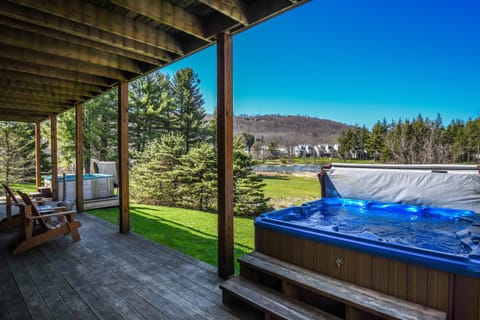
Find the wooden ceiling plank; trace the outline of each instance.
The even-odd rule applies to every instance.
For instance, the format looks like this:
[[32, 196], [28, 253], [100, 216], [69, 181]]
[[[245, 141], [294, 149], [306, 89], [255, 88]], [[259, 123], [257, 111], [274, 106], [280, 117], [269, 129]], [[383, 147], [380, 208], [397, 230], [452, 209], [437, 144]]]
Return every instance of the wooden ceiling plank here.
[[120, 70], [108, 67], [96, 65], [89, 63], [81, 62], [68, 58], [59, 57], [52, 55], [33, 51], [26, 49], [21, 49], [13, 47], [7, 47], [0, 50], [0, 58], [10, 59], [19, 62], [24, 62], [52, 67], [75, 72], [79, 71], [86, 74], [110, 78], [117, 80], [127, 80], [128, 78], [125, 73]]
[[38, 34], [24, 32], [9, 28], [2, 28], [2, 37], [0, 37], [0, 44], [19, 47], [39, 52], [55, 55], [61, 57], [66, 57], [84, 62], [131, 72], [137, 74], [141, 74], [145, 71], [135, 61], [123, 57], [117, 56], [90, 48], [51, 38]]
[[165, 0], [158, 0], [154, 1], [146, 0], [111, 0], [112, 3], [147, 17], [151, 19], [171, 27], [208, 42], [211, 42], [206, 35], [206, 30], [200, 18], [180, 7], [176, 6]]
[[181, 43], [172, 35], [162, 30], [156, 28], [139, 22], [133, 19], [94, 5], [85, 1], [77, 0], [52, 0], [48, 1], [28, 0], [14, 0], [14, 2], [37, 10], [70, 20], [111, 33], [134, 40], [139, 41], [158, 48], [181, 55], [183, 55]]
[[6, 97], [0, 97], [0, 104], [16, 105], [20, 106], [31, 107], [37, 107], [43, 109], [48, 107], [57, 109], [66, 110], [69, 106], [73, 105], [69, 102], [61, 103], [60, 102], [44, 101], [39, 101], [32, 99], [25, 99]]
[[76, 92], [88, 93], [92, 95], [95, 95], [109, 89], [109, 86], [102, 86], [82, 83], [69, 80], [53, 78], [52, 77], [35, 75], [5, 70], [0, 70], [0, 81], [17, 81], [24, 84], [35, 87], [42, 86], [47, 86], [50, 88], [62, 90], [73, 90]]
[[45, 114], [35, 115], [24, 114], [24, 113], [19, 114], [15, 113], [8, 114], [2, 113], [4, 114], [0, 114], [0, 121], [5, 121], [26, 122], [40, 122], [48, 119], [49, 115]]
[[[0, 24], [13, 28], [31, 32], [36, 32], [56, 39], [94, 48], [98, 50], [155, 65], [160, 65], [164, 62], [171, 62], [172, 58], [166, 51], [146, 44], [87, 26], [81, 24], [76, 22], [40, 12], [22, 6], [20, 12], [10, 13], [8, 6], [14, 5], [9, 3], [0, 2], [0, 20]], [[20, 14], [27, 9], [33, 12], [26, 16]]]
[[28, 99], [37, 101], [46, 102], [55, 102], [72, 104], [76, 101], [79, 99], [73, 99], [67, 96], [53, 95], [49, 96], [37, 94], [33, 95], [31, 91], [30, 92], [26, 92], [13, 89], [8, 90], [4, 90], [0, 90], [0, 99], [8, 98], [12, 100], [17, 99], [23, 100]]
[[0, 95], [9, 94], [11, 95], [13, 91], [13, 93], [27, 96], [27, 95], [32, 96], [43, 98], [56, 97], [56, 98], [65, 99], [84, 100], [88, 99], [91, 95], [83, 95], [77, 92], [71, 91], [64, 91], [54, 90], [50, 87], [39, 87], [36, 89], [31, 86], [24, 86], [21, 84], [17, 85], [5, 83], [0, 81]]
[[56, 68], [39, 65], [28, 63], [17, 63], [16, 61], [9, 59], [0, 59], [0, 77], [3, 70], [18, 72], [34, 75], [44, 76], [49, 77], [60, 79], [68, 80], [81, 83], [104, 86], [109, 86], [114, 84], [113, 81], [109, 81], [104, 78], [96, 76], [85, 74], [80, 72], [76, 72], [64, 70]]
[[202, 3], [221, 13], [242, 24], [246, 26], [249, 24], [246, 7], [242, 0], [198, 0]]

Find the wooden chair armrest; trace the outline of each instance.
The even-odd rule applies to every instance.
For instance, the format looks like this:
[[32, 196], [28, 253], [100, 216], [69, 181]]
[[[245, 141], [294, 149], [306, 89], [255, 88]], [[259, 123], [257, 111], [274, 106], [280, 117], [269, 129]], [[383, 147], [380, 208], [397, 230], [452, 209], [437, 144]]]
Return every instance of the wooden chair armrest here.
[[75, 212], [77, 211], [63, 211], [61, 212], [54, 213], [48, 214], [43, 214], [40, 216], [36, 216], [28, 217], [27, 219], [35, 220], [47, 218], [52, 217], [56, 217], [68, 215], [77, 213]]

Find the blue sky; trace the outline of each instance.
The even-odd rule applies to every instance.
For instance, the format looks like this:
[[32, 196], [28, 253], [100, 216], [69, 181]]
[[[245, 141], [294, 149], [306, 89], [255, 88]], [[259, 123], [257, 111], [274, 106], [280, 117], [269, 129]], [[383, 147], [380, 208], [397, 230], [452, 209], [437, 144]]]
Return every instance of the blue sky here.
[[[370, 126], [385, 117], [387, 121], [415, 117], [419, 114], [433, 118], [440, 112], [445, 125], [453, 119], [466, 119], [480, 117], [480, 1], [476, 0], [314, 0], [235, 36], [233, 41], [234, 55], [234, 114], [280, 114], [305, 115], [334, 120], [344, 123]], [[199, 74], [207, 112], [212, 113], [216, 105], [216, 52], [213, 46], [160, 70], [167, 73], [173, 73], [180, 68], [191, 67]]]

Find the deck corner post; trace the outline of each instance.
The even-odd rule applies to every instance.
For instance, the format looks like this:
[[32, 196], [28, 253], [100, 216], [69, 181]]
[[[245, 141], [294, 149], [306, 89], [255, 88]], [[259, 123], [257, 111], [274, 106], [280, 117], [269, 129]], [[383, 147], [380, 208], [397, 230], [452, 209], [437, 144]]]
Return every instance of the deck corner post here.
[[50, 138], [51, 160], [51, 192], [53, 201], [58, 201], [58, 192], [57, 194], [58, 186], [58, 168], [57, 145], [57, 119], [55, 114], [50, 117], [51, 131]]
[[35, 122], [35, 160], [36, 180], [36, 188], [40, 187], [41, 185], [41, 125], [39, 121]]
[[[83, 186], [83, 120], [84, 116], [83, 111], [83, 104], [80, 103], [75, 106], [76, 132], [76, 181], [76, 208], [77, 212], [82, 212], [84, 209]], [[62, 183], [66, 183], [65, 181]]]
[[218, 275], [223, 278], [227, 278], [234, 274], [234, 241], [233, 236], [234, 232], [233, 217], [233, 108], [232, 45], [232, 35], [229, 33], [222, 33], [217, 36], [217, 134], [218, 176]]
[[120, 233], [128, 233], [130, 229], [129, 194], [129, 182], [128, 161], [129, 157], [128, 152], [128, 81], [120, 81], [118, 89], [118, 133], [119, 139], [118, 139], [119, 183], [119, 216], [119, 222]]

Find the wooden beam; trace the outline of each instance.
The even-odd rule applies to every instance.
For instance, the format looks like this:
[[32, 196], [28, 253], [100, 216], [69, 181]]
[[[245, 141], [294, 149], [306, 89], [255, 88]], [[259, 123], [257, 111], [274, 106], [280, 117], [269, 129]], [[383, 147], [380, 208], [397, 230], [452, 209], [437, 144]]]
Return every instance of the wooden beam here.
[[51, 130], [50, 139], [51, 161], [51, 186], [52, 200], [57, 202], [58, 198], [58, 192], [57, 194], [58, 186], [58, 168], [57, 145], [57, 118], [55, 114], [50, 117], [50, 124]]
[[73, 91], [55, 91], [50, 87], [45, 86], [42, 90], [40, 85], [36, 89], [32, 89], [36, 86], [24, 86], [19, 81], [17, 86], [12, 84], [11, 86], [8, 81], [0, 81], [0, 95], [9, 95], [9, 96], [22, 98], [35, 96], [37, 100], [65, 101], [66, 100], [86, 100], [91, 96], [82, 95]]
[[8, 91], [11, 89], [15, 89], [16, 92], [26, 93], [29, 92], [33, 95], [48, 96], [54, 95], [58, 95], [72, 98], [78, 100], [86, 100], [92, 97], [94, 93], [84, 90], [69, 88], [57, 87], [52, 85], [36, 83], [22, 81], [20, 80], [4, 79], [0, 79], [0, 88], [2, 88], [2, 92]]
[[78, 82], [74, 80], [59, 79], [54, 77], [46, 76], [35, 75], [5, 70], [0, 70], [0, 81], [19, 81], [28, 86], [32, 86], [39, 87], [37, 86], [46, 87], [44, 86], [50, 87], [55, 90], [59, 89], [62, 90], [72, 90], [76, 92], [87, 92], [94, 95], [102, 92], [108, 90], [109, 86], [105, 86], [95, 85]]
[[218, 274], [225, 279], [234, 274], [233, 213], [233, 94], [232, 71], [232, 36], [227, 33], [223, 33], [217, 36], [217, 131], [218, 161]]
[[32, 8], [39, 11], [67, 19], [73, 21], [110, 33], [123, 37], [141, 42], [159, 48], [182, 55], [183, 51], [179, 42], [174, 36], [162, 30], [143, 23], [135, 19], [95, 5], [87, 1], [75, 0], [54, 0], [50, 1], [26, 0], [15, 0], [15, 3]]
[[245, 5], [242, 0], [198, 0], [202, 3], [221, 13], [238, 22], [244, 25], [248, 25], [249, 23], [247, 16], [247, 13]]
[[255, 21], [255, 25], [274, 16], [278, 15], [295, 7], [306, 2], [305, 0], [294, 1], [286, 0], [264, 0], [262, 1], [252, 1], [248, 9], [249, 17], [250, 21]]
[[46, 104], [37, 104], [34, 102], [20, 102], [16, 101], [4, 100], [0, 99], [0, 107], [4, 110], [10, 112], [22, 112], [26, 114], [31, 113], [43, 113], [47, 115], [66, 111], [68, 108], [65, 106], [54, 106]]
[[4, 91], [0, 90], [1, 95], [0, 100], [7, 100], [21, 102], [28, 104], [33, 103], [49, 105], [57, 105], [62, 106], [67, 105], [71, 105], [76, 101], [68, 98], [60, 97], [54, 95], [50, 97], [42, 96], [35, 96], [35, 101], [31, 101], [32, 95], [28, 95], [24, 93], [18, 92], [14, 89], [10, 89], [9, 91]]
[[176, 6], [165, 0], [158, 0], [154, 1], [144, 0], [110, 0], [115, 4], [129, 10], [147, 17], [158, 22], [169, 26], [203, 40], [209, 42], [211, 41], [206, 37], [205, 30], [200, 18], [192, 14], [179, 6]]
[[0, 37], [0, 44], [23, 48], [38, 52], [54, 55], [60, 57], [73, 59], [79, 61], [101, 66], [109, 67], [137, 74], [140, 74], [146, 71], [139, 66], [134, 60], [118, 56], [87, 47], [47, 37], [40, 34], [36, 34], [3, 27], [2, 30], [2, 37]]
[[[154, 65], [159, 65], [163, 62], [171, 62], [171, 54], [164, 50], [133, 40], [119, 36], [84, 25], [80, 23], [33, 10], [28, 8], [9, 3], [0, 2], [0, 15], [5, 15], [0, 17], [0, 25], [5, 25], [9, 27], [35, 33], [38, 33], [56, 39], [61, 40], [80, 45], [89, 47], [109, 53], [140, 61]], [[7, 11], [12, 7], [18, 7], [17, 12], [11, 13], [12, 10]]]
[[29, 118], [38, 119], [30, 122], [39, 122], [47, 118], [52, 114], [54, 114], [54, 112], [48, 112], [37, 110], [21, 110], [19, 109], [15, 106], [4, 105], [0, 103], [0, 109], [4, 112], [0, 113], [0, 117], [8, 118], [8, 116], [31, 117]]
[[49, 115], [37, 115], [27, 114], [7, 113], [9, 114], [4, 113], [0, 113], [0, 121], [5, 121], [26, 122], [31, 123], [36, 122], [40, 122], [48, 119]]
[[120, 206], [119, 210], [120, 230], [121, 233], [128, 233], [130, 229], [129, 194], [128, 150], [128, 82], [124, 81], [119, 83], [118, 94], [118, 148], [119, 170], [119, 194], [120, 198], [119, 200]]
[[45, 53], [17, 47], [4, 47], [0, 52], [0, 58], [9, 59], [18, 63], [24, 62], [51, 67], [74, 72], [80, 71], [85, 74], [109, 78], [117, 80], [125, 80], [133, 76], [132, 74], [110, 67], [89, 63]]
[[67, 80], [74, 81], [85, 84], [89, 84], [103, 86], [110, 86], [115, 82], [112, 79], [108, 80], [102, 77], [85, 74], [80, 71], [71, 71], [63, 70], [58, 68], [50, 67], [43, 66], [30, 63], [18, 63], [13, 60], [9, 59], [0, 59], [0, 74], [1, 76], [2, 70], [18, 72], [24, 73], [28, 74]]
[[78, 103], [75, 107], [76, 127], [76, 208], [77, 212], [84, 212], [83, 186], [83, 105]]
[[36, 178], [36, 186], [37, 188], [41, 186], [41, 130], [41, 126], [40, 122], [35, 122], [35, 148]]

